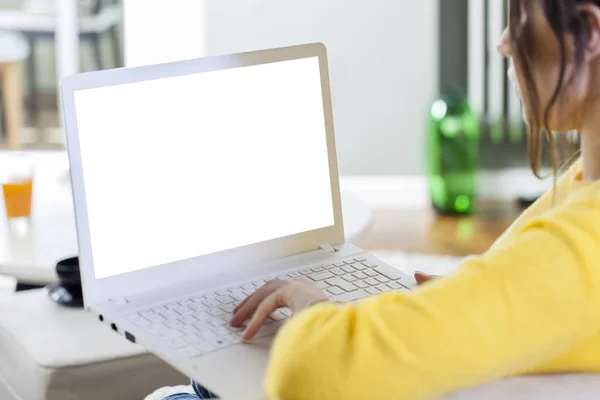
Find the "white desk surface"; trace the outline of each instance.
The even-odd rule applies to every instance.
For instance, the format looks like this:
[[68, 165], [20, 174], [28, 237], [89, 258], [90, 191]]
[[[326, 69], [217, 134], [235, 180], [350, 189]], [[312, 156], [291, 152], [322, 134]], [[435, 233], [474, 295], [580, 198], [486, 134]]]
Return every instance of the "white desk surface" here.
[[[68, 158], [65, 152], [34, 152], [35, 166], [34, 188], [31, 224], [26, 233], [21, 232], [8, 224], [2, 204], [0, 207], [0, 274], [15, 277], [19, 282], [37, 284], [56, 283], [55, 263], [59, 260], [77, 255], [77, 242], [70, 185], [68, 179]], [[343, 213], [347, 242], [357, 241], [370, 224], [372, 217], [371, 209], [347, 193], [342, 193]]]

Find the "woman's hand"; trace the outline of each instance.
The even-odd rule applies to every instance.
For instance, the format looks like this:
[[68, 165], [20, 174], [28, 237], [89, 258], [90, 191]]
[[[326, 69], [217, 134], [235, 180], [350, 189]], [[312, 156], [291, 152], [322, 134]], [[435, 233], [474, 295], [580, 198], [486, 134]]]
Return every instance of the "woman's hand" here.
[[243, 340], [249, 340], [253, 338], [266, 318], [273, 312], [279, 308], [288, 307], [295, 314], [309, 307], [315, 303], [328, 300], [327, 296], [309, 280], [305, 278], [301, 278], [296, 280], [277, 280], [269, 282], [246, 299], [233, 310], [234, 315], [231, 321], [231, 325], [235, 327], [239, 327], [250, 318], [250, 320], [242, 336]]

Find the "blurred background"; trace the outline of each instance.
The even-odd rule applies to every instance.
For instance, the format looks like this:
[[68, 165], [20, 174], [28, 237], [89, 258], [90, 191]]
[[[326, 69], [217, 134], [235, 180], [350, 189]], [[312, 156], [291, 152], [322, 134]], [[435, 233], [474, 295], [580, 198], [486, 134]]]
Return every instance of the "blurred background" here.
[[[525, 129], [520, 117], [520, 105], [506, 77], [507, 62], [496, 53], [495, 44], [506, 22], [506, 9], [503, 1], [477, 0], [301, 0], [0, 0], [0, 104], [2, 147], [8, 150], [60, 150], [64, 148], [57, 88], [61, 77], [81, 72], [312, 42], [323, 42], [328, 47], [339, 165], [343, 188], [353, 193], [376, 212], [430, 206], [432, 179], [443, 179], [443, 171], [431, 171], [432, 159], [450, 148], [435, 137], [445, 135], [432, 129], [432, 104], [450, 92], [467, 105], [478, 125], [472, 141], [465, 145], [476, 151], [476, 159], [466, 168], [475, 175], [474, 192], [466, 194], [473, 203], [499, 199], [512, 206], [529, 202], [551, 185], [550, 181], [538, 182], [528, 170]], [[567, 155], [577, 148], [577, 139], [575, 135], [565, 142]], [[432, 154], [430, 141], [439, 140]]]
[[[23, 120], [19, 142], [24, 148], [51, 148], [62, 145], [57, 107], [57, 83], [62, 76], [78, 72], [132, 65], [318, 41], [325, 43], [329, 49], [340, 165], [343, 175], [418, 175], [424, 173], [424, 149], [427, 107], [441, 91], [454, 88], [467, 94], [472, 108], [479, 113], [487, 112], [492, 128], [482, 139], [484, 168], [525, 166], [525, 138], [520, 125], [520, 107], [512, 89], [504, 91], [504, 62], [493, 48], [503, 28], [504, 3], [499, 1], [374, 0], [367, 3], [359, 0], [283, 0], [0, 0], [1, 63], [18, 63], [21, 83]], [[504, 101], [508, 100], [508, 116], [513, 127], [505, 132], [502, 126]], [[484, 8], [488, 8], [489, 18], [484, 18]], [[486, 94], [485, 75], [489, 76]]]

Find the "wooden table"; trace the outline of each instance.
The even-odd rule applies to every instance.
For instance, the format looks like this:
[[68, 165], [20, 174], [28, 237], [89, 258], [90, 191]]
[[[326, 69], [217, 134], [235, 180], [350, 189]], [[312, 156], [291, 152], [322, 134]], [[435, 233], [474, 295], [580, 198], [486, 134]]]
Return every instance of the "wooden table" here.
[[425, 208], [413, 210], [377, 210], [374, 214], [372, 227], [357, 244], [368, 250], [375, 250], [398, 251], [463, 256], [483, 253], [497, 239], [522, 211], [515, 203], [489, 201], [479, 205], [478, 210], [472, 217], [439, 216], [431, 208]]

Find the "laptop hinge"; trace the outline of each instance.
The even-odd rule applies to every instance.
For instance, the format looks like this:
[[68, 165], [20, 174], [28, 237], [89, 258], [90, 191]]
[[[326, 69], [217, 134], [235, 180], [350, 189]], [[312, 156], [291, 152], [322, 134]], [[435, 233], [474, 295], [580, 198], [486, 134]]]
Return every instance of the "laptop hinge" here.
[[325, 251], [329, 253], [334, 253], [338, 251], [337, 249], [336, 249], [332, 246], [328, 244], [323, 244], [319, 246], [321, 247], [320, 248]]
[[110, 302], [111, 301], [115, 304], [120, 306], [122, 305], [126, 305], [128, 302], [128, 300], [122, 297], [116, 297], [114, 298], [110, 298]]

